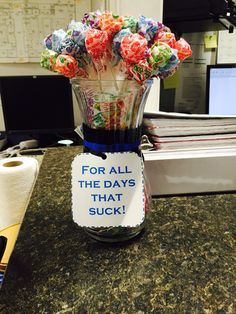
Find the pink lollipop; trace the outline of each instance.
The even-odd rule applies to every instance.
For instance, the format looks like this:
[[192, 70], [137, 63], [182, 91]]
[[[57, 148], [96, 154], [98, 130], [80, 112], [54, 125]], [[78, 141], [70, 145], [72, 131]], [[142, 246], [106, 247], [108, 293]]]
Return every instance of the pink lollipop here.
[[86, 34], [85, 42], [86, 48], [88, 52], [94, 60], [97, 60], [102, 57], [102, 56], [107, 49], [108, 41], [109, 41], [107, 32], [106, 31], [102, 31], [95, 29], [89, 29]]
[[128, 63], [136, 63], [140, 60], [144, 59], [147, 53], [147, 48], [148, 50], [147, 43], [147, 39], [142, 36], [136, 33], [137, 34], [132, 34], [128, 36], [123, 37], [121, 41], [120, 50], [120, 52], [124, 60]]
[[182, 61], [192, 55], [192, 51], [189, 44], [182, 38], [180, 38], [175, 44], [173, 48], [177, 49], [178, 53], [177, 52], [178, 57], [180, 60], [181, 61]]
[[154, 42], [163, 42], [167, 44], [172, 48], [174, 48], [174, 46], [176, 42], [175, 35], [173, 34], [174, 33], [161, 31], [157, 33], [155, 37]]

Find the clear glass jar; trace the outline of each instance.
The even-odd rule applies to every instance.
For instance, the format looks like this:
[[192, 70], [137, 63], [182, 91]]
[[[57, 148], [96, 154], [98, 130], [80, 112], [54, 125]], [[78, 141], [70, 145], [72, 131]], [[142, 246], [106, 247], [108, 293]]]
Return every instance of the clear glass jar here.
[[[144, 109], [149, 92], [152, 85], [152, 80], [148, 80], [142, 86], [133, 80], [108, 81], [102, 80], [85, 80], [72, 78], [71, 83], [78, 102], [83, 121], [84, 151], [101, 156], [107, 152], [121, 152], [128, 151], [135, 152], [141, 157], [141, 152], [139, 148], [141, 138], [141, 128]], [[85, 228], [85, 231], [94, 239], [106, 242], [118, 242], [128, 240], [138, 235], [144, 229], [145, 221], [137, 227], [113, 227]], [[151, 203], [148, 182], [144, 175], [145, 187], [145, 212], [147, 212]]]

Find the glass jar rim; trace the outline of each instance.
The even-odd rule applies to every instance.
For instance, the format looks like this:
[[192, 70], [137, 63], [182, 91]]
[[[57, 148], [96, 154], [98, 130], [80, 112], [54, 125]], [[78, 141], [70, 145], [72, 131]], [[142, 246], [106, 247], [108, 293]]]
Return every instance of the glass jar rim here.
[[122, 79], [118, 80], [112, 80], [114, 79], [109, 80], [97, 79], [88, 79], [73, 77], [75, 78], [71, 78], [70, 81], [71, 82], [79, 81], [80, 82], [105, 82], [109, 83], [116, 82], [127, 82], [134, 83], [140, 85], [144, 85], [142, 84], [149, 83], [149, 84], [153, 83], [153, 79], [148, 79], [142, 82], [141, 84], [139, 83], [135, 80], [131, 80], [127, 79], [123, 80]]

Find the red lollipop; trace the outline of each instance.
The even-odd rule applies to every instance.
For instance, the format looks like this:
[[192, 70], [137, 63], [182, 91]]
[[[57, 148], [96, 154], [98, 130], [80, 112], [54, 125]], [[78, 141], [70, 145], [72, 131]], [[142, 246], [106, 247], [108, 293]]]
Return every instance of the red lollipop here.
[[86, 34], [85, 43], [86, 48], [88, 52], [94, 60], [101, 58], [101, 57], [107, 49], [109, 39], [106, 31], [103, 31], [95, 29], [89, 29]]
[[121, 41], [120, 50], [120, 52], [124, 60], [128, 63], [136, 63], [140, 60], [144, 59], [146, 55], [148, 47], [147, 46], [147, 39], [142, 36], [136, 33], [128, 36], [123, 37]]
[[192, 51], [189, 44], [182, 38], [181, 38], [175, 43], [174, 48], [177, 49], [178, 53], [177, 52], [179, 60], [182, 61], [192, 55]]

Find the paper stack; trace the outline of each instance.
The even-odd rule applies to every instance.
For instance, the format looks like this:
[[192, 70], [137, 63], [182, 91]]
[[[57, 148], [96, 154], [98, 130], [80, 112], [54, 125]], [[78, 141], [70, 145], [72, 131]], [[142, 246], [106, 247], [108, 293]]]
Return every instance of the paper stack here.
[[158, 114], [155, 116], [151, 115], [147, 118], [144, 118], [144, 132], [148, 137], [153, 146], [153, 150], [159, 150], [166, 151], [173, 150], [178, 151], [182, 150], [222, 148], [227, 148], [236, 147], [236, 117], [221, 117], [207, 116], [209, 117], [198, 115], [183, 115], [179, 116], [174, 114], [169, 116]]
[[168, 195], [219, 192], [232, 191], [236, 191], [236, 117], [230, 116], [219, 116], [176, 114], [158, 112], [145, 114], [144, 125], [144, 132], [148, 137], [151, 144], [148, 150], [143, 150], [147, 175], [150, 181], [153, 195]]

